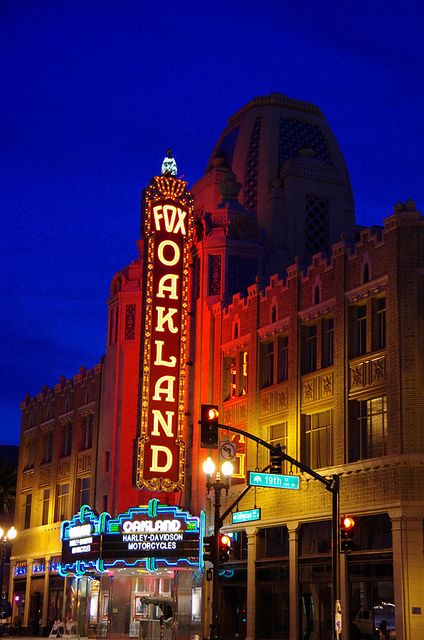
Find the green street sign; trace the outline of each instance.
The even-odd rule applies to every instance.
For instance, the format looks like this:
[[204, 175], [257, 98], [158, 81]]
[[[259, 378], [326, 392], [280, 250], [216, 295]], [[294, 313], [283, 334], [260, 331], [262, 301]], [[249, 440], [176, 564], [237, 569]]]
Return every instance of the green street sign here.
[[252, 486], [295, 490], [299, 490], [300, 480], [299, 476], [267, 473], [261, 473], [253, 471], [248, 471], [248, 484]]
[[262, 509], [258, 508], [253, 509], [235, 512], [232, 513], [232, 524], [248, 522], [262, 519], [261, 518], [261, 510]]

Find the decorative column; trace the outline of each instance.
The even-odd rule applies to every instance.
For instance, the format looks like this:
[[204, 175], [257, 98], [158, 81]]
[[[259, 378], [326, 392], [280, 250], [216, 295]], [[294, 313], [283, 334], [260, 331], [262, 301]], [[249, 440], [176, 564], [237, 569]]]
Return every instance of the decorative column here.
[[255, 640], [256, 634], [256, 555], [257, 537], [258, 527], [250, 527], [246, 528], [247, 544], [247, 600], [246, 605], [247, 617], [246, 640]]
[[424, 614], [422, 593], [424, 569], [423, 550], [423, 514], [420, 518], [416, 513], [410, 517], [401, 514], [398, 510], [389, 512], [392, 523], [393, 572], [396, 624], [396, 640], [408, 640], [424, 637]]
[[29, 617], [30, 604], [31, 584], [32, 567], [33, 563], [33, 558], [27, 558], [27, 573], [26, 578], [25, 601], [25, 605], [23, 621], [23, 627], [26, 628], [28, 627]]
[[298, 563], [298, 538], [299, 522], [288, 522], [289, 546], [289, 595], [290, 617], [290, 638], [297, 638], [299, 626], [299, 586]]
[[43, 600], [43, 604], [41, 622], [41, 627], [46, 627], [48, 623], [48, 617], [49, 595], [49, 588], [50, 570], [50, 566], [51, 558], [45, 558], [45, 564], [44, 583]]
[[340, 557], [340, 589], [339, 593], [341, 602], [342, 612], [342, 637], [346, 638], [347, 631], [348, 626], [349, 628], [350, 613], [349, 600], [349, 587], [348, 574], [347, 555], [341, 552]]
[[11, 559], [9, 567], [9, 580], [8, 589], [7, 594], [8, 592], [8, 599], [11, 604], [12, 610], [11, 621], [11, 625], [14, 625], [15, 611], [16, 611], [15, 606], [14, 595], [14, 581], [16, 566], [16, 561]]

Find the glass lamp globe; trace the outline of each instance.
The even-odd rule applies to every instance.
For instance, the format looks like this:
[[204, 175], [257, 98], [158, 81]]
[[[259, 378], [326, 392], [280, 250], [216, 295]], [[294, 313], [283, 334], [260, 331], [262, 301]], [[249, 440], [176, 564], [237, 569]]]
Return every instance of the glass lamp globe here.
[[7, 534], [8, 539], [12, 540], [16, 538], [17, 534], [17, 532], [14, 526], [12, 526], [9, 530]]
[[215, 469], [215, 465], [211, 457], [209, 456], [206, 460], [203, 465], [203, 469], [204, 473], [208, 475], [212, 475], [214, 473]]
[[222, 472], [224, 476], [228, 477], [232, 475], [234, 471], [234, 469], [233, 464], [229, 461], [225, 461], [222, 465]]

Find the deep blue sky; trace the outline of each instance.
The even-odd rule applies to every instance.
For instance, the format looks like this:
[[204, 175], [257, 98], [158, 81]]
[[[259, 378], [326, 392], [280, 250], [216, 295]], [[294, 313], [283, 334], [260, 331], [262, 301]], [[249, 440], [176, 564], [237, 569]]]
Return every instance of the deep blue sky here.
[[372, 2], [263, 0], [253, 1], [177, 2], [141, 0], [44, 0], [1, 0], [0, 5], [0, 177], [0, 209], [2, 216], [0, 347], [0, 443], [19, 443], [20, 403], [26, 393], [38, 394], [43, 384], [54, 385], [62, 374], [72, 377], [82, 364], [92, 367], [104, 352], [106, 328], [106, 300], [112, 275], [136, 256], [141, 190], [159, 170], [165, 148], [172, 146], [179, 170], [191, 184], [202, 175], [213, 145], [231, 115], [253, 97], [277, 91], [321, 106], [342, 148], [353, 182], [358, 222], [380, 224], [396, 201], [414, 197], [420, 210], [424, 210], [423, 160], [424, 132], [424, 11], [421, 4], [377, 0]]

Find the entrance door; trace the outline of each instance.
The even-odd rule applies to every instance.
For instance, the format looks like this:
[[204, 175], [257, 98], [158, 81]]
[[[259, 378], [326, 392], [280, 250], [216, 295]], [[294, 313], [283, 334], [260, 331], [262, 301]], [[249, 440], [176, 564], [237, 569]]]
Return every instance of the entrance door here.
[[220, 595], [220, 634], [223, 640], [233, 640], [238, 638], [242, 640], [246, 637], [246, 587], [233, 585], [221, 588]]
[[395, 610], [393, 584], [392, 580], [376, 579], [372, 580], [352, 581], [350, 590], [351, 616], [351, 631], [350, 636], [351, 640], [373, 640], [376, 638], [382, 638], [387, 639], [395, 637]]
[[39, 592], [35, 592], [30, 596], [29, 619], [29, 628], [31, 636], [38, 636], [40, 620], [42, 615], [43, 601], [43, 595]]

